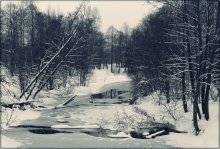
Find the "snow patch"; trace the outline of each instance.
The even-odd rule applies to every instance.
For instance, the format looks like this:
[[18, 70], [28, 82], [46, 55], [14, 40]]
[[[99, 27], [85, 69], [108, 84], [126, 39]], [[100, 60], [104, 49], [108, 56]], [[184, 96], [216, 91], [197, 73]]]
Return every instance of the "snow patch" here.
[[22, 111], [18, 109], [14, 109], [14, 110], [7, 108], [6, 110], [2, 112], [2, 118], [1, 116], [2, 124], [2, 128], [7, 129], [9, 125], [10, 126], [14, 126], [19, 125], [22, 121], [27, 120], [31, 120], [36, 119], [41, 116], [41, 113], [38, 111], [34, 111], [27, 109], [29, 110]]
[[167, 143], [167, 144], [172, 145], [177, 147], [194, 148], [218, 148], [219, 146], [219, 102], [210, 102], [209, 105], [210, 113], [210, 117], [209, 121], [206, 121], [204, 118], [198, 122], [201, 130], [200, 134], [197, 137], [193, 132], [192, 117], [192, 113], [188, 112], [190, 113], [184, 114], [192, 121], [186, 122], [180, 121], [178, 125], [182, 127], [185, 130], [189, 129], [187, 134], [182, 134], [172, 133], [169, 135], [164, 137]]
[[63, 125], [52, 125], [51, 128], [62, 129], [94, 129], [101, 128], [97, 125], [83, 125], [77, 126]]
[[90, 79], [89, 84], [88, 86], [82, 87], [83, 86], [76, 87], [74, 91], [76, 95], [86, 95], [94, 93], [98, 93], [102, 91], [102, 89], [105, 85], [120, 82], [131, 81], [131, 80], [126, 73], [122, 73], [116, 74], [110, 72], [109, 70], [105, 69], [100, 70], [95, 68]]
[[108, 135], [108, 137], [115, 138], [131, 138], [131, 136], [123, 132], [120, 132], [114, 135]]
[[21, 143], [14, 140], [3, 135], [1, 137], [1, 147], [4, 148], [16, 148], [22, 145], [21, 144]]

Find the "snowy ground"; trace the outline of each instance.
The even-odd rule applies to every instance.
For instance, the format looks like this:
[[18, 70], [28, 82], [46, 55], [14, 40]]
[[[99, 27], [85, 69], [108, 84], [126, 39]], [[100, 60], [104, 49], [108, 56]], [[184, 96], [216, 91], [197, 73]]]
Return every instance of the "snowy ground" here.
[[[180, 126], [184, 129], [189, 131], [189, 133], [187, 134], [182, 134], [172, 133], [172, 134], [165, 137], [166, 138], [166, 142], [170, 145], [178, 147], [193, 148], [218, 148], [219, 146], [219, 102], [214, 102], [216, 103], [210, 103], [210, 116], [211, 116], [209, 121], [206, 121], [203, 117], [203, 119], [199, 121], [199, 125], [201, 130], [201, 134], [199, 136], [195, 136], [192, 129], [192, 121], [187, 122], [181, 121], [181, 120], [178, 122]], [[192, 116], [190, 115], [191, 116], [185, 116], [191, 119], [188, 120], [192, 120]], [[191, 122], [191, 125], [189, 125], [190, 123]]]
[[[138, 107], [143, 109], [156, 119], [156, 121], [163, 122], [168, 122], [172, 124], [179, 130], [183, 131], [187, 131], [189, 133], [171, 133], [170, 135], [164, 136], [163, 137], [166, 141], [167, 144], [177, 147], [192, 148], [218, 148], [219, 146], [219, 101], [213, 102], [215, 101], [210, 101], [209, 104], [210, 120], [206, 121], [203, 116], [202, 119], [198, 120], [199, 126], [201, 130], [199, 136], [195, 136], [192, 118], [192, 104], [189, 100], [188, 104], [188, 108], [189, 112], [184, 114], [182, 106], [182, 101], [176, 102], [171, 102], [168, 107], [167, 104], [165, 108], [162, 103], [159, 107], [158, 103], [159, 99], [158, 100], [158, 95], [155, 93], [150, 96], [146, 97], [145, 97], [139, 100], [139, 104]], [[199, 104], [200, 108], [201, 110], [201, 104], [200, 106]], [[171, 110], [171, 109], [175, 109], [176, 110]], [[170, 113], [172, 113], [172, 117], [171, 115]], [[173, 119], [176, 118], [176, 120]]]
[[20, 144], [22, 143], [20, 143], [15, 140], [14, 140], [2, 135], [1, 138], [1, 147], [4, 148], [16, 148], [22, 145]]
[[116, 74], [110, 72], [109, 70], [105, 69], [101, 70], [97, 69], [95, 69], [93, 74], [89, 82], [89, 85], [86, 87], [76, 87], [74, 92], [78, 95], [87, 95], [87, 94], [103, 92], [108, 90], [112, 88], [109, 85], [108, 87], [106, 86], [114, 83], [118, 83], [132, 80], [126, 75], [128, 74], [124, 73]]
[[[140, 147], [164, 147], [169, 148], [173, 146], [176, 147], [195, 147], [199, 148], [218, 147], [219, 118], [219, 102], [210, 102], [210, 121], [200, 120], [199, 125], [201, 129], [201, 133], [199, 136], [195, 136], [193, 132], [192, 119], [192, 106], [190, 102], [188, 103], [189, 113], [183, 113], [181, 102], [171, 103], [167, 108], [162, 105], [158, 106], [158, 95], [155, 93], [147, 97], [140, 98], [138, 104], [133, 106], [126, 104], [113, 104], [115, 99], [102, 99], [107, 102], [105, 104], [97, 103], [90, 103], [90, 95], [93, 93], [97, 93], [104, 92], [110, 89], [115, 88], [123, 90], [129, 90], [130, 86], [129, 82], [130, 78], [125, 73], [117, 74], [110, 73], [108, 70], [98, 70], [96, 69], [90, 80], [90, 84], [85, 87], [81, 87], [71, 88], [69, 85], [69, 91], [66, 93], [64, 89], [41, 93], [38, 97], [39, 104], [50, 107], [41, 111], [31, 110], [21, 111], [17, 109], [13, 112], [7, 109], [2, 112], [2, 122], [3, 130], [1, 136], [2, 147], [36, 147], [40, 148], [45, 147], [80, 147], [80, 143], [84, 147], [131, 147], [135, 148]], [[79, 133], [64, 134], [44, 135], [39, 135], [31, 133], [25, 129], [16, 128], [7, 128], [6, 123], [11, 119], [10, 125], [27, 124], [31, 124], [49, 126], [59, 129], [82, 128], [95, 128], [99, 127], [108, 128], [114, 130], [120, 130], [125, 132], [133, 129], [142, 119], [141, 115], [135, 112], [134, 107], [137, 107], [144, 110], [157, 121], [162, 122], [169, 122], [176, 126], [177, 130], [183, 130], [189, 132], [186, 134], [171, 133], [170, 135], [160, 137], [146, 141], [144, 140], [128, 138], [120, 140], [95, 137]], [[79, 96], [66, 108], [53, 109], [55, 106], [65, 102], [70, 97], [76, 94]], [[15, 83], [14, 95], [18, 90]], [[126, 133], [119, 133], [119, 136], [126, 136]], [[4, 100], [7, 101], [7, 95], [3, 94]], [[129, 98], [130, 95], [126, 93], [124, 96]], [[174, 109], [176, 110], [167, 111], [170, 109]], [[9, 101], [13, 102], [13, 98]], [[123, 122], [123, 126], [119, 125]], [[68, 123], [62, 123], [66, 121]], [[60, 144], [66, 144], [63, 146]], [[176, 119], [175, 121], [172, 116]]]
[[[22, 121], [29, 120], [31, 120], [39, 118], [41, 115], [41, 113], [39, 112], [34, 111], [30, 110], [23, 111], [16, 109], [14, 109], [14, 111], [9, 110], [11, 109], [7, 109], [2, 113], [1, 118], [1, 126], [2, 132], [4, 131], [8, 132], [6, 131], [11, 128], [7, 127], [9, 126], [7, 125], [14, 126], [18, 125], [22, 123]], [[1, 147], [4, 148], [16, 148], [22, 145], [22, 143], [13, 139], [9, 138], [4, 135], [1, 134]]]

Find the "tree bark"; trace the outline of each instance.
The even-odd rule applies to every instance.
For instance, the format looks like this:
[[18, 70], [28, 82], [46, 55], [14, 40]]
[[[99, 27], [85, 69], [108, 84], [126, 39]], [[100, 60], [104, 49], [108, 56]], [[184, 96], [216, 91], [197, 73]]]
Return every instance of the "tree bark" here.
[[185, 76], [185, 72], [183, 72], [182, 75], [182, 96], [183, 106], [184, 112], [188, 112], [187, 104], [186, 97], [186, 89]]
[[170, 84], [168, 80], [165, 81], [165, 85], [166, 95], [167, 103], [170, 103], [170, 92], [169, 94], [170, 90]]
[[[207, 73], [207, 82], [204, 99], [204, 115], [206, 120], [208, 121], [209, 119], [209, 105], [208, 103], [209, 99], [210, 87], [212, 79], [212, 67], [213, 67], [212, 65], [214, 61], [215, 57], [215, 51], [218, 47], [218, 44], [219, 40], [216, 40], [216, 45], [214, 46], [212, 46], [212, 50], [210, 58], [210, 62], [209, 67]], [[220, 1], [218, 1], [217, 11], [216, 24], [215, 33], [218, 37], [220, 35], [219, 31], [218, 31], [220, 27], [219, 25], [220, 13]]]
[[[186, 97], [186, 74], [185, 70], [186, 68], [186, 64], [183, 64], [184, 69], [182, 75], [182, 96], [183, 106], [184, 112], [188, 112]], [[184, 0], [182, 1], [183, 5], [183, 22], [185, 26], [187, 23], [187, 7], [186, 0]], [[184, 29], [183, 31], [185, 34], [183, 38], [183, 43], [185, 43], [186, 42], [187, 44], [187, 40], [186, 39], [188, 35], [187, 36], [187, 32], [186, 30], [188, 29]], [[186, 51], [187, 51], [187, 46], [185, 47], [184, 45], [183, 48], [183, 57], [186, 57], [187, 56]]]
[[113, 34], [113, 29], [112, 27], [111, 38], [111, 71], [113, 74], [113, 39], [114, 41]]

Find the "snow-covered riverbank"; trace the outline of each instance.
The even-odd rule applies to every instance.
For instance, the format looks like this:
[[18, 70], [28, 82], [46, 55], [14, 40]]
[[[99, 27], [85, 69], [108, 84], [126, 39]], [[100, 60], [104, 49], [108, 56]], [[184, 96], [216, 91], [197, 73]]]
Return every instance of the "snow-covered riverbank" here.
[[[201, 147], [205, 148], [212, 147], [218, 147], [219, 117], [219, 102], [214, 102], [210, 101], [210, 121], [205, 121], [204, 119], [199, 121], [201, 132], [199, 136], [195, 136], [193, 132], [192, 117], [192, 104], [188, 102], [189, 113], [183, 113], [182, 104], [181, 100], [176, 103], [170, 103], [171, 113], [172, 111], [177, 120], [175, 121], [163, 105], [158, 106], [158, 94], [155, 93], [149, 96], [140, 98], [136, 105], [122, 104], [111, 104], [115, 99], [103, 99], [106, 104], [98, 104], [90, 103], [90, 98], [91, 93], [95, 93], [104, 92], [112, 88], [117, 88], [123, 90], [129, 89], [131, 87], [129, 82], [130, 78], [125, 74], [113, 74], [106, 70], [95, 70], [94, 74], [91, 78], [91, 85], [84, 87], [76, 87], [70, 95], [66, 94], [60, 96], [61, 90], [54, 90], [47, 93], [44, 90], [44, 96], [38, 98], [38, 103], [47, 107], [53, 107], [65, 101], [71, 96], [75, 94], [79, 95], [79, 97], [69, 105], [75, 108], [61, 108], [56, 110], [47, 108], [47, 111], [34, 111], [30, 109], [23, 111], [16, 109], [13, 111], [6, 109], [2, 112], [2, 128], [7, 129], [6, 124], [10, 118], [10, 126], [16, 126], [25, 122], [29, 124], [42, 125], [49, 126], [55, 128], [59, 128], [65, 127], [65, 129], [72, 128], [83, 128], [92, 127], [96, 128], [101, 127], [113, 130], [120, 130], [124, 132], [118, 134], [123, 134], [127, 131], [131, 130], [139, 124], [143, 119], [142, 115], [138, 114], [135, 110], [135, 108], [139, 108], [147, 112], [149, 116], [160, 122], [168, 122], [174, 124], [178, 130], [188, 131], [187, 134], [170, 133], [169, 135], [159, 137], [154, 140], [148, 140], [147, 144], [142, 140], [138, 139], [128, 138], [128, 141], [118, 140], [122, 143], [115, 146], [116, 147], [126, 147], [126, 144], [132, 147], [140, 147], [148, 144], [151, 147], [159, 147], [156, 142], [160, 143], [160, 147], [170, 146], [179, 147]], [[38, 141], [46, 137], [42, 135], [38, 135], [22, 130], [18, 136], [15, 131], [8, 134], [6, 130], [1, 138], [2, 143], [2, 147], [11, 147], [30, 146], [32, 141], [32, 147], [42, 147], [32, 140]], [[102, 138], [104, 140], [100, 146], [114, 147], [109, 144], [110, 139]], [[82, 135], [85, 139], [90, 139], [95, 142], [99, 142], [98, 138], [90, 136]], [[22, 140], [22, 136], [31, 135], [28, 141]], [[50, 135], [47, 140], [52, 140], [56, 139], [54, 135]], [[68, 134], [59, 134], [65, 139]], [[77, 140], [77, 136], [73, 134], [71, 136]], [[132, 96], [126, 93], [125, 98], [130, 96]], [[68, 122], [68, 124], [58, 124], [64, 122]], [[65, 140], [58, 140], [61, 141], [68, 142], [68, 139]], [[61, 94], [65, 93], [63, 88]], [[89, 147], [89, 140], [86, 145]]]
[[[2, 118], [1, 124], [1, 128], [4, 130], [5, 129], [11, 129], [7, 127], [9, 126], [8, 125], [12, 126], [16, 126], [22, 123], [22, 121], [29, 120], [31, 120], [39, 118], [41, 116], [41, 112], [40, 111], [36, 111], [28, 110], [23, 111], [16, 109], [13, 110], [7, 109], [2, 113], [1, 119]], [[7, 137], [3, 135], [1, 135], [1, 147], [4, 148], [15, 148], [19, 147], [22, 143], [13, 139]]]
[[[116, 83], [124, 82], [128, 81], [132, 81], [131, 80], [126, 73], [115, 74], [110, 72], [111, 71], [106, 69], [98, 70], [100, 69], [95, 69], [92, 76], [91, 77], [89, 83], [89, 85], [85, 87], [76, 87], [74, 91], [76, 95], [87, 95], [87, 94], [103, 92], [107, 91], [107, 90], [112, 88], [104, 86], [109, 85]], [[119, 89], [123, 90], [126, 86], [119, 86], [118, 84]]]

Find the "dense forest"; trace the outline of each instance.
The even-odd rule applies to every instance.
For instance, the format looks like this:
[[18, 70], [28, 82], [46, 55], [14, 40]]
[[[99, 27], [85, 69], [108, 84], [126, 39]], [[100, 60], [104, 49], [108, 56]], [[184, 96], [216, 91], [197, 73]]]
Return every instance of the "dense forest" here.
[[[182, 100], [183, 108], [184, 112], [188, 112], [187, 102], [193, 102], [193, 122], [196, 134], [199, 134], [200, 130], [197, 120], [204, 116], [207, 121], [209, 120], [209, 98], [211, 95], [210, 90], [213, 88], [218, 88], [218, 97], [220, 93], [220, 0], [179, 0], [175, 1], [167, 0], [163, 0], [163, 5], [157, 12], [143, 18], [139, 25], [132, 29], [125, 23], [121, 30], [117, 30], [114, 26], [110, 26], [105, 34], [100, 31], [100, 18], [98, 10], [83, 3], [74, 11], [66, 15], [60, 14], [52, 10], [48, 9], [47, 13], [40, 12], [34, 1], [24, 1], [19, 5], [9, 3], [2, 8], [1, 13], [1, 32], [0, 36], [1, 40], [1, 67], [4, 66], [10, 71], [10, 76], [18, 76], [21, 94], [18, 98], [18, 100], [24, 97], [27, 101], [30, 97], [34, 99], [41, 90], [50, 90], [61, 87], [65, 87], [69, 76], [79, 77], [79, 86], [86, 86], [91, 72], [94, 68], [102, 69], [110, 66], [111, 72], [119, 74], [122, 69], [132, 78], [133, 92], [133, 99], [129, 102], [134, 105], [138, 97], [149, 95], [156, 91], [165, 96], [167, 104], [174, 100]], [[200, 102], [202, 106], [201, 110], [198, 105]], [[5, 81], [2, 76], [1, 82]]]
[[[200, 130], [197, 121], [197, 115], [199, 119], [204, 115], [205, 119], [209, 121], [209, 107], [208, 103], [210, 96], [210, 88], [216, 86], [218, 89], [219, 94], [220, 80], [220, 60], [220, 37], [220, 1], [198, 0], [193, 1], [184, 0], [180, 1], [166, 1], [166, 3], [157, 13], [147, 17], [143, 20], [139, 27], [133, 30], [130, 38], [132, 43], [130, 52], [135, 58], [130, 59], [130, 72], [134, 77], [134, 97], [140, 93], [145, 95], [153, 92], [159, 90], [166, 96], [167, 104], [172, 100], [182, 99], [184, 111], [188, 113], [187, 105], [187, 101], [193, 100], [193, 121], [195, 129], [195, 133], [198, 134]], [[202, 103], [202, 110], [199, 109], [198, 103]]]

